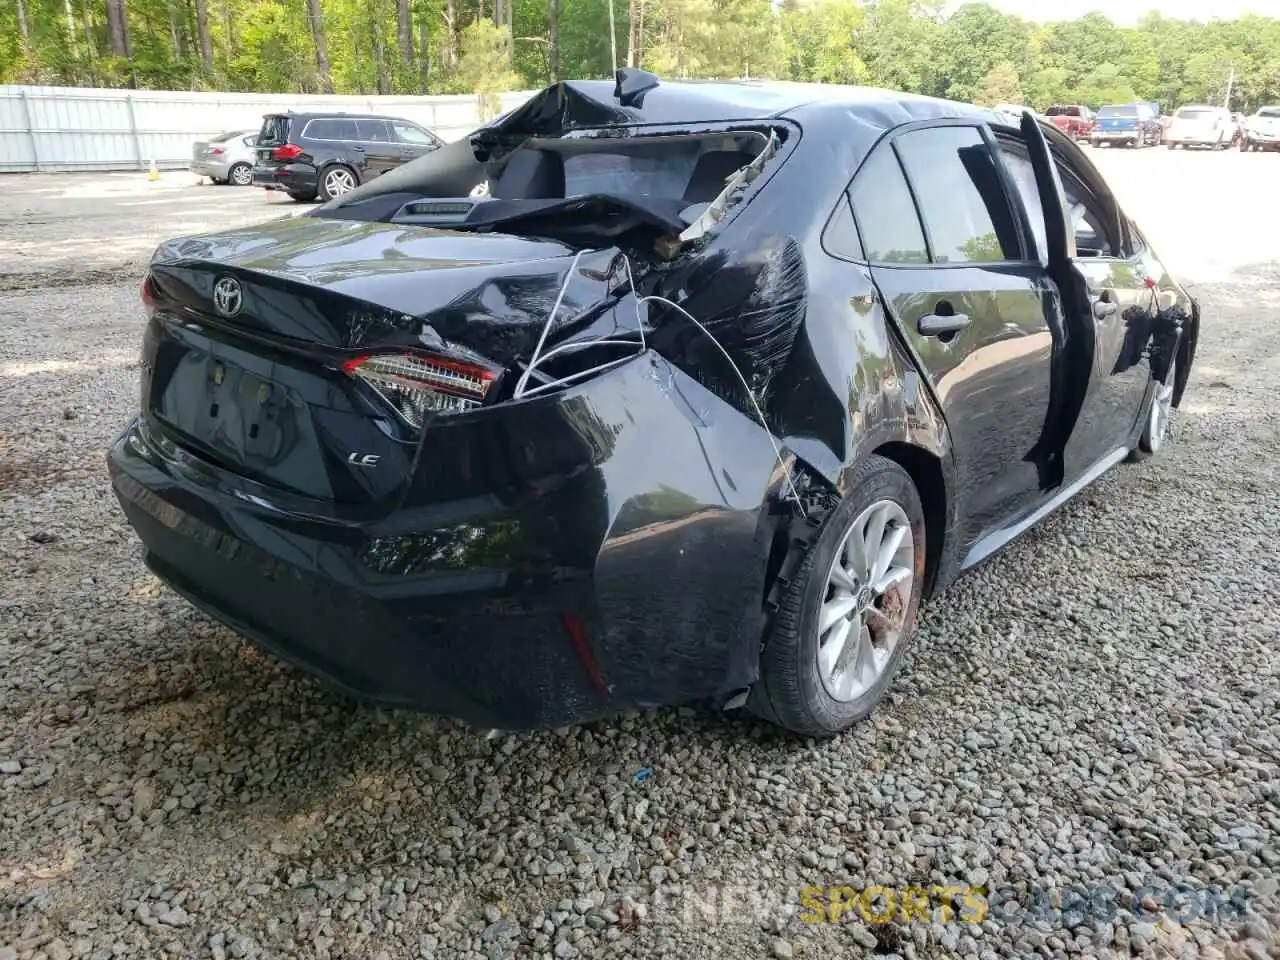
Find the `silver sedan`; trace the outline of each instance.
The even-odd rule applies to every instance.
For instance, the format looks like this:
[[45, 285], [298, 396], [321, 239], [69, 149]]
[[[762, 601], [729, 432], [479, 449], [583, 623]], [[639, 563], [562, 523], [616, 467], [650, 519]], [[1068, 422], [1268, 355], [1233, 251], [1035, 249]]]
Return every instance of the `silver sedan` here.
[[193, 145], [193, 152], [189, 170], [196, 175], [209, 178], [215, 183], [229, 183], [239, 186], [251, 185], [254, 160], [254, 146], [257, 140], [257, 132], [240, 130], [222, 133], [205, 141], [196, 141]]

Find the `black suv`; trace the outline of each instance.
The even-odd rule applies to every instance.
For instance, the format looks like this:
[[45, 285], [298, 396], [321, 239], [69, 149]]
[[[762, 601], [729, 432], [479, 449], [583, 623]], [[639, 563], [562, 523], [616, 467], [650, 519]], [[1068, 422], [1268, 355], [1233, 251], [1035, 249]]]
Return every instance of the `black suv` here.
[[285, 191], [295, 200], [332, 199], [379, 175], [443, 146], [441, 138], [417, 124], [395, 117], [333, 113], [266, 114], [258, 138], [253, 183], [264, 188]]

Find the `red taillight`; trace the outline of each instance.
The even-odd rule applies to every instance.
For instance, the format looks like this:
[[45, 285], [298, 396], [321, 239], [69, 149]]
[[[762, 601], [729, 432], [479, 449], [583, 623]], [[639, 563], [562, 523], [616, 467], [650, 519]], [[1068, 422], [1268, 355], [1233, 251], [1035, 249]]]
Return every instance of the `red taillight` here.
[[210, 150], [212, 155], [220, 155], [225, 152], [223, 147], [215, 147]]
[[148, 317], [154, 312], [156, 305], [155, 291], [154, 291], [150, 274], [143, 278], [140, 290], [140, 298]]
[[303, 153], [303, 149], [300, 146], [292, 144], [285, 144], [280, 146], [273, 148], [271, 152], [271, 159], [279, 161], [286, 161], [294, 159]]
[[420, 428], [431, 413], [462, 412], [480, 406], [484, 401], [495, 380], [493, 372], [483, 367], [427, 354], [409, 353], [367, 355], [354, 358], [342, 364], [344, 372], [366, 382], [394, 407], [405, 421]]

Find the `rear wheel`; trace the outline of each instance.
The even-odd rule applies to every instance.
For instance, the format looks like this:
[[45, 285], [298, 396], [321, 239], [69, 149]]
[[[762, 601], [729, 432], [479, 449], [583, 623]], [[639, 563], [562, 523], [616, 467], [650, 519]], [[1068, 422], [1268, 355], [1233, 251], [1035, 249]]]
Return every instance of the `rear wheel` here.
[[252, 167], [247, 163], [241, 162], [233, 165], [229, 172], [228, 181], [232, 184], [238, 186], [247, 186], [252, 183], [253, 175]]
[[761, 677], [749, 701], [751, 709], [763, 717], [800, 734], [822, 737], [835, 734], [866, 717], [883, 697], [899, 667], [908, 642], [914, 632], [924, 576], [925, 554], [925, 522], [919, 495], [908, 473], [895, 462], [873, 455], [857, 467], [849, 486], [851, 493], [833, 508], [805, 551], [798, 568], [782, 586], [778, 609], [761, 657]]
[[318, 193], [321, 200], [326, 202], [336, 197], [341, 196], [355, 188], [358, 184], [354, 171], [344, 166], [336, 165], [328, 168], [321, 174]]

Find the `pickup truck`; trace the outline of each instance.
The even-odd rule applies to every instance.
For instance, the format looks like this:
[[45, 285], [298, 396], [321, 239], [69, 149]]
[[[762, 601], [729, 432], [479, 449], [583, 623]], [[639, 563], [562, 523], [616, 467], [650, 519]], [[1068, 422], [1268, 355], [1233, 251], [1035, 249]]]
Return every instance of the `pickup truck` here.
[[1094, 114], [1088, 107], [1081, 105], [1055, 105], [1048, 108], [1044, 113], [1057, 127], [1069, 136], [1076, 140], [1089, 140], [1094, 126]]
[[1243, 136], [1240, 142], [1240, 150], [1245, 151], [1262, 151], [1280, 149], [1280, 105], [1262, 106], [1254, 115], [1245, 119]]

